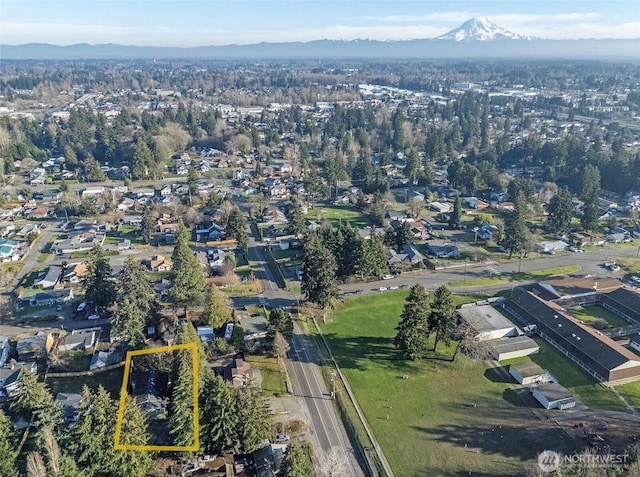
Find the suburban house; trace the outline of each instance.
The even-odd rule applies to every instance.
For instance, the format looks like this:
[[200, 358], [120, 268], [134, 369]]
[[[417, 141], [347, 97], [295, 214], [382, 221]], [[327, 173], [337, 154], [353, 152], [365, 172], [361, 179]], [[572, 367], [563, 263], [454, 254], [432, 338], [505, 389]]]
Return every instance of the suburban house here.
[[414, 245], [410, 244], [404, 244], [402, 250], [402, 254], [406, 254], [407, 258], [413, 266], [420, 264], [418, 263], [423, 263], [426, 257], [421, 253], [417, 249]]
[[575, 244], [579, 246], [590, 245], [598, 246], [606, 244], [606, 240], [603, 236], [593, 235], [583, 232], [575, 232], [571, 234], [571, 238]]
[[0, 258], [6, 258], [11, 256], [15, 253], [18, 248], [18, 242], [8, 239], [4, 238], [0, 238]]
[[466, 197], [462, 199], [462, 203], [467, 206], [473, 209], [478, 210], [484, 210], [488, 208], [489, 207], [488, 203], [482, 200], [475, 197]]
[[429, 209], [434, 210], [440, 214], [446, 214], [452, 211], [453, 207], [449, 204], [445, 202], [431, 202], [429, 205]]
[[91, 370], [99, 369], [105, 367], [119, 363], [122, 359], [122, 353], [115, 351], [113, 348], [107, 351], [98, 351], [93, 354], [89, 368]]
[[70, 283], [79, 283], [83, 280], [86, 275], [87, 271], [87, 266], [85, 262], [78, 262], [80, 263], [70, 264], [65, 268], [64, 273], [62, 277], [62, 281]]
[[570, 245], [566, 242], [559, 240], [554, 241], [545, 241], [535, 244], [535, 250], [540, 253], [550, 254], [554, 254], [558, 251], [562, 251], [567, 250]]
[[84, 333], [78, 333], [74, 332], [65, 336], [57, 346], [58, 351], [85, 350], [91, 348], [96, 343], [96, 332], [92, 331]]
[[34, 287], [43, 289], [50, 288], [54, 287], [58, 282], [60, 278], [61, 272], [61, 267], [55, 266], [50, 266], [43, 271], [38, 278], [34, 283]]
[[631, 241], [631, 233], [628, 231], [619, 227], [613, 227], [605, 237], [608, 242], [615, 243], [622, 243]]
[[78, 420], [79, 416], [80, 405], [82, 402], [82, 395], [79, 393], [62, 393], [60, 392], [56, 394], [56, 400], [61, 404], [63, 411], [63, 416], [66, 424], [70, 427]]
[[428, 254], [440, 259], [443, 258], [459, 258], [461, 255], [459, 250], [457, 246], [449, 245], [437, 245], [429, 244], [427, 247]]
[[211, 240], [216, 241], [220, 241], [222, 238], [222, 230], [220, 226], [214, 222], [207, 227], [201, 227], [196, 229], [196, 241], [201, 242]]
[[172, 267], [172, 260], [169, 258], [162, 255], [155, 255], [157, 256], [152, 256], [150, 260], [144, 260], [142, 263], [147, 267], [149, 271], [156, 272], [163, 272], [170, 271]]
[[71, 288], [67, 289], [52, 290], [45, 292], [40, 292], [23, 300], [28, 300], [30, 306], [49, 306], [64, 303], [70, 301], [74, 298], [73, 290]]
[[20, 361], [35, 361], [42, 358], [45, 358], [47, 353], [53, 345], [54, 337], [49, 333], [40, 331], [33, 335], [27, 335], [19, 337], [16, 346], [16, 350]]
[[230, 366], [225, 371], [225, 378], [230, 381], [231, 381], [235, 389], [244, 389], [254, 378], [254, 372], [249, 363], [240, 358], [234, 360]]
[[287, 218], [283, 211], [277, 206], [272, 205], [264, 209], [262, 219], [263, 223], [272, 224], [282, 224], [288, 222]]
[[151, 369], [150, 371], [138, 372], [133, 375], [130, 383], [133, 395], [141, 409], [150, 420], [159, 419], [161, 420], [166, 418], [167, 398], [166, 399], [168, 384], [168, 373], [160, 371], [156, 369]]
[[102, 246], [106, 235], [99, 234], [87, 239], [77, 236], [68, 239], [65, 239], [54, 242], [49, 251], [57, 255], [70, 254], [77, 252], [87, 251], [91, 250], [97, 246]]
[[37, 373], [37, 365], [35, 361], [24, 363], [13, 363], [13, 364], [0, 367], [0, 391], [4, 392], [9, 397], [13, 396], [18, 392], [19, 384], [18, 379], [23, 372]]

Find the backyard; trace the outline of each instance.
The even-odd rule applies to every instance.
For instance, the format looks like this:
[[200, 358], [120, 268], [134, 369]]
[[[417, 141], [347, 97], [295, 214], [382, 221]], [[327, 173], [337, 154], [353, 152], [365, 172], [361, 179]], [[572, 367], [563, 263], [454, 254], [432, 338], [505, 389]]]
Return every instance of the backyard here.
[[[393, 338], [407, 291], [396, 291], [347, 299], [322, 327], [333, 353], [352, 387], [372, 429], [396, 475], [468, 475], [512, 475], [535, 467], [535, 459], [540, 451], [549, 447], [568, 452], [573, 450], [573, 443], [562, 439], [561, 431], [547, 421], [535, 418], [531, 410], [531, 397], [514, 386], [501, 372], [488, 368], [485, 362], [471, 360], [460, 355], [451, 362], [455, 342], [450, 348], [440, 347], [437, 357], [431, 351], [420, 363], [403, 360], [393, 345]], [[478, 296], [455, 296], [456, 304], [478, 300]]]

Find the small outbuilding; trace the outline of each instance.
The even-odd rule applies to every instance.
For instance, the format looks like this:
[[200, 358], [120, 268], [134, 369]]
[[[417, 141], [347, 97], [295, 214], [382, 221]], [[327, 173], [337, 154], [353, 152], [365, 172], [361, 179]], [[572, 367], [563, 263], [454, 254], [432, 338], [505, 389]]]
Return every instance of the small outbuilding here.
[[549, 382], [551, 377], [544, 369], [532, 361], [511, 365], [509, 369], [509, 373], [519, 384], [528, 385]]
[[571, 408], [575, 406], [576, 402], [572, 394], [564, 387], [557, 383], [549, 383], [537, 386], [531, 388], [533, 397], [546, 409], [558, 409], [562, 410]]
[[486, 343], [489, 348], [491, 354], [495, 360], [500, 361], [537, 354], [539, 351], [539, 345], [532, 339], [523, 335], [521, 336], [508, 337], [486, 341]]

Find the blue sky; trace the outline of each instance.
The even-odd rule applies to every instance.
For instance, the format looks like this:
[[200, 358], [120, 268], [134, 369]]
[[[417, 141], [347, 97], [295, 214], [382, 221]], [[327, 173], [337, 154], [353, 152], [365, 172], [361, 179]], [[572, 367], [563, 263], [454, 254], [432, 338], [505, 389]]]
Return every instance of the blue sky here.
[[231, 0], [47, 0], [2, 0], [0, 8], [0, 44], [16, 44], [39, 42], [65, 45], [82, 42], [161, 46], [197, 46], [328, 39], [344, 40], [361, 39], [391, 40], [435, 37], [457, 27], [469, 18], [482, 16], [515, 33], [552, 39], [605, 38], [640, 38], [640, 1], [636, 0], [478, 0], [474, 1], [398, 0], [322, 0], [257, 1]]

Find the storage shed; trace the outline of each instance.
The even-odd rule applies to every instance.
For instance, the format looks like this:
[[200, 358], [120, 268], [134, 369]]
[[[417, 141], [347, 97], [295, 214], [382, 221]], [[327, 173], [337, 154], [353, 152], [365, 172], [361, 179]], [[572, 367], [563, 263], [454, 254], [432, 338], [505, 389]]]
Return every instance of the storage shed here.
[[576, 403], [574, 398], [569, 391], [558, 383], [549, 383], [537, 386], [531, 388], [533, 397], [546, 409], [568, 409], [574, 407]]
[[529, 361], [528, 362], [511, 365], [509, 369], [510, 374], [519, 384], [526, 385], [548, 382], [551, 378], [542, 367], [533, 362]]

